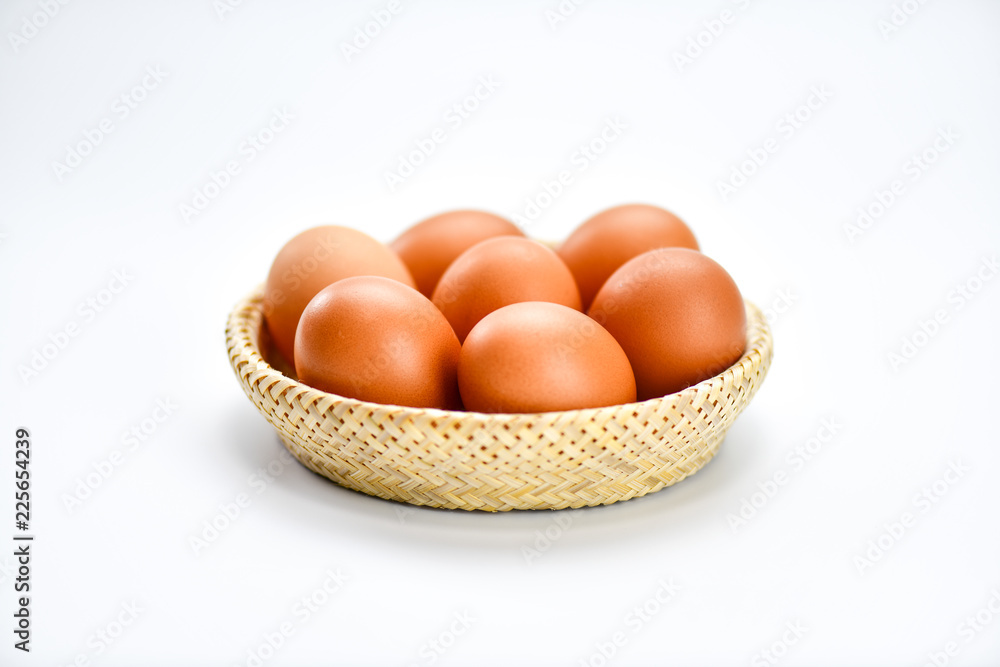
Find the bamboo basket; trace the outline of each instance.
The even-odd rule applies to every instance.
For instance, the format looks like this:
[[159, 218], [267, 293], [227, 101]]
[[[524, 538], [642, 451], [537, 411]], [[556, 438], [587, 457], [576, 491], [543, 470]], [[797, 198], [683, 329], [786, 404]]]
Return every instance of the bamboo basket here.
[[748, 341], [744, 355], [731, 368], [696, 385], [664, 397], [618, 406], [536, 414], [489, 414], [375, 404], [323, 392], [300, 383], [278, 355], [272, 352], [262, 310], [262, 287], [237, 304], [228, 318], [226, 334], [230, 363], [246, 394], [276, 431], [287, 448], [303, 465], [347, 488], [386, 499], [427, 506], [468, 510], [559, 509], [610, 504], [655, 492], [696, 472], [713, 457], [729, 428], [754, 395], [766, 375], [772, 356], [772, 338], [765, 318], [757, 307], [746, 301]]

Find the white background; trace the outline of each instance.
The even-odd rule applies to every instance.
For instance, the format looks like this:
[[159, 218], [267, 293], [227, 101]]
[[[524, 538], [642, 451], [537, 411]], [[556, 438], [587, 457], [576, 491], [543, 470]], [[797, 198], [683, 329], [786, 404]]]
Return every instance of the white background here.
[[[3, 665], [237, 665], [289, 620], [294, 630], [267, 665], [601, 665], [599, 646], [621, 631], [625, 641], [607, 665], [762, 665], [774, 643], [784, 665], [921, 665], [954, 641], [952, 665], [996, 665], [1000, 660], [1000, 582], [1000, 458], [996, 422], [1000, 280], [982, 264], [999, 250], [1000, 5], [966, 0], [926, 3], [887, 36], [878, 27], [893, 14], [892, 2], [585, 2], [554, 29], [545, 16], [558, 2], [404, 2], [390, 24], [349, 62], [341, 48], [384, 2], [246, 2], [221, 16], [210, 0], [148, 3], [73, 0], [46, 21], [37, 2], [15, 0], [0, 8], [0, 229], [3, 515], [13, 535], [13, 431], [23, 425], [32, 431], [32, 654], [13, 650], [13, 546], [2, 548]], [[385, 241], [429, 214], [461, 206], [517, 215], [612, 117], [629, 126], [531, 225], [532, 235], [557, 240], [599, 209], [640, 200], [672, 208], [693, 227], [705, 251], [726, 266], [749, 299], [774, 311], [775, 363], [762, 389], [707, 468], [672, 489], [614, 506], [561, 513], [483, 514], [414, 509], [352, 493], [283, 458], [276, 435], [242, 393], [228, 364], [222, 331], [231, 305], [264, 279], [274, 253], [296, 232], [324, 221], [356, 226]], [[446, 141], [393, 192], [383, 176], [436, 127], [447, 127]], [[188, 222], [179, 210], [231, 159], [242, 171]], [[730, 197], [717, 185], [772, 136], [778, 150]], [[903, 192], [853, 243], [844, 228], [898, 178]], [[484, 75], [501, 84], [459, 128], [443, 120]], [[242, 493], [251, 504], [198, 554], [189, 541]], [[339, 568], [349, 580], [303, 623], [293, 607]], [[62, 179], [55, 165], [106, 117], [114, 129]], [[295, 116], [251, 161], [239, 147], [266, 126], [277, 108]], [[127, 450], [122, 435], [153, 415], [158, 399], [178, 406], [136, 449]], [[118, 449], [123, 458], [85, 501], [68, 509], [65, 499]], [[737, 529], [728, 518], [780, 471], [788, 480]], [[914, 181], [906, 166], [949, 127], [958, 138]], [[675, 59], [725, 8], [734, 19], [686, 65]], [[167, 74], [126, 117], [114, 101], [142, 83], [147, 66]], [[807, 101], [814, 86], [830, 95], [790, 137], [777, 124]], [[835, 435], [801, 467], [787, 457], [820, 433], [824, 418], [838, 423]], [[27, 379], [22, 369], [72, 322], [80, 331]], [[966, 469], [929, 509], [914, 498], [944, 476], [953, 462]], [[134, 602], [142, 611], [109, 645], [96, 636]], [[259, 494], [252, 475], [269, 463], [280, 472]], [[915, 518], [898, 539], [882, 534], [908, 511]], [[669, 603], [654, 602], [662, 578], [680, 587]], [[965, 619], [983, 610], [993, 623], [970, 635]], [[889, 358], [915, 337], [920, 350], [900, 365]], [[131, 277], [119, 294], [101, 292], [121, 269]], [[858, 561], [881, 538], [885, 551], [869, 568]], [[475, 619], [460, 636], [448, 635], [457, 613]], [[919, 327], [941, 309], [946, 320], [927, 337]], [[652, 600], [648, 620], [637, 624], [631, 610]], [[98, 314], [79, 304], [112, 296]], [[979, 290], [970, 301], [953, 291], [966, 283]], [[436, 638], [453, 645], [439, 655], [427, 647]], [[788, 622], [806, 628], [801, 637], [785, 634]]]

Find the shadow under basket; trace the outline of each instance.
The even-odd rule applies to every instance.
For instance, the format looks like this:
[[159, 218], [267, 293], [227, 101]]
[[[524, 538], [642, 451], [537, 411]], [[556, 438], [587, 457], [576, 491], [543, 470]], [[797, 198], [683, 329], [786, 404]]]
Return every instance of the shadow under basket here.
[[386, 499], [426, 506], [470, 510], [557, 509], [604, 505], [649, 494], [677, 482], [700, 469], [714, 456], [730, 426], [750, 401], [766, 375], [772, 356], [772, 338], [766, 319], [757, 307], [746, 301], [747, 343], [744, 355], [729, 369], [696, 385], [664, 397], [617, 406], [535, 414], [489, 414], [376, 404], [327, 393], [298, 382], [280, 356], [272, 352], [264, 320], [261, 288], [236, 305], [228, 319], [226, 335], [230, 363], [246, 394], [276, 431], [289, 451], [305, 466], [347, 488]]

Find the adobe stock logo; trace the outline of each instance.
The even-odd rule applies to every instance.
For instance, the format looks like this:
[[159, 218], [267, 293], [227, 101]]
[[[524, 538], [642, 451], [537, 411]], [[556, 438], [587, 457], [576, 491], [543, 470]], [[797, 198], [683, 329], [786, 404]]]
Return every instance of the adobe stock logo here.
[[16, 32], [8, 32], [8, 39], [15, 54], [32, 39], [37, 36], [44, 27], [59, 14], [63, 6], [68, 4], [70, 0], [39, 0], [37, 4], [39, 11], [35, 11], [29, 16], [22, 17], [20, 29]]
[[891, 369], [898, 372], [900, 368], [912, 362], [923, 349], [927, 347], [948, 324], [956, 314], [966, 308], [1000, 271], [1000, 265], [995, 254], [991, 256], [982, 258], [974, 273], [959, 283], [948, 293], [946, 298], [948, 306], [937, 308], [928, 318], [922, 318], [910, 332], [902, 337], [899, 345], [887, 353], [887, 360]]
[[86, 650], [79, 652], [69, 664], [75, 667], [88, 667], [93, 664], [93, 660], [108, 651], [147, 610], [134, 600], [122, 602], [111, 620], [104, 624], [89, 636], [86, 643]]
[[760, 145], [751, 147], [745, 150], [745, 159], [734, 165], [727, 176], [716, 181], [716, 189], [723, 202], [727, 202], [755, 176], [771, 158], [798, 134], [820, 110], [824, 108], [834, 96], [824, 83], [811, 87], [801, 103], [787, 112], [774, 123], [774, 134], [763, 141]]
[[962, 652], [964, 646], [970, 643], [986, 630], [1000, 615], [1000, 587], [996, 587], [987, 593], [991, 596], [982, 606], [965, 617], [955, 630], [956, 637], [948, 641], [938, 650], [927, 652], [928, 661], [924, 663], [924, 667], [945, 667]]
[[453, 620], [450, 625], [442, 630], [435, 636], [424, 643], [417, 652], [421, 660], [410, 664], [410, 667], [427, 666], [432, 665], [453, 647], [475, 624], [477, 620], [468, 610], [453, 613]]
[[352, 581], [352, 577], [341, 570], [340, 566], [325, 569], [323, 581], [308, 593], [300, 597], [292, 606], [290, 612], [280, 623], [258, 636], [250, 647], [246, 649], [240, 661], [236, 665], [240, 667], [261, 667], [277, 655], [288, 640], [313, 618], [323, 611], [332, 600], [340, 595], [347, 583]]
[[92, 470], [76, 478], [75, 483], [71, 492], [64, 492], [61, 497], [64, 506], [70, 514], [81, 507], [104, 483], [108, 481], [123, 464], [140, 448], [141, 444], [149, 441], [164, 423], [170, 420], [179, 406], [169, 397], [156, 399], [155, 406], [147, 416], [127, 430], [122, 432], [120, 440], [122, 446], [113, 450], [105, 457], [91, 464]]
[[23, 363], [18, 366], [17, 371], [24, 385], [37, 377], [65, 351], [72, 341], [84, 331], [89, 324], [95, 321], [100, 313], [104, 312], [132, 282], [133, 277], [126, 268], [113, 271], [111, 279], [104, 288], [80, 302], [76, 310], [79, 319], [73, 318], [60, 328], [48, 334], [47, 341], [30, 351], [30, 357], [27, 364]]
[[898, 201], [905, 196], [908, 190], [908, 184], [916, 184], [937, 161], [955, 145], [960, 136], [952, 126], [938, 128], [934, 139], [921, 149], [915, 152], [902, 163], [899, 176], [890, 181], [885, 189], [876, 188], [868, 202], [856, 208], [854, 220], [844, 224], [843, 229], [849, 243], [853, 244], [887, 214]]
[[734, 534], [746, 526], [780, 493], [781, 489], [803, 470], [809, 462], [815, 458], [832, 443], [845, 426], [835, 417], [822, 418], [820, 425], [812, 436], [789, 450], [785, 458], [785, 466], [776, 470], [768, 477], [758, 482], [755, 490], [740, 499], [739, 507], [725, 516], [727, 521]]
[[244, 3], [245, 0], [214, 0], [212, 7], [215, 11], [217, 16], [220, 21], [224, 21], [228, 14], [233, 12]]
[[940, 477], [930, 484], [924, 486], [912, 496], [911, 503], [913, 510], [904, 510], [893, 519], [882, 524], [883, 531], [868, 541], [865, 550], [853, 557], [853, 562], [858, 572], [862, 576], [900, 542], [917, 524], [920, 518], [934, 509], [959, 481], [973, 469], [959, 459], [949, 461], [949, 467]]
[[384, 181], [390, 192], [394, 192], [422, 166], [452, 134], [465, 124], [500, 87], [501, 83], [492, 75], [484, 75], [479, 77], [473, 89], [461, 99], [451, 105], [443, 114], [444, 126], [439, 125], [412, 141], [414, 148], [406, 150], [397, 155], [397, 165], [395, 169], [384, 170]]
[[917, 14], [927, 0], [905, 0], [900, 3], [893, 3], [892, 10], [887, 19], [880, 19], [876, 25], [884, 41], [888, 41], [897, 32], [909, 22], [911, 18]]
[[751, 667], [771, 667], [775, 665], [804, 637], [808, 629], [798, 620], [786, 622], [785, 630], [780, 639], [776, 640], [768, 647], [754, 654], [751, 660]]
[[535, 539], [532, 545], [522, 545], [521, 550], [527, 564], [531, 564], [544, 554], [572, 528], [574, 521], [574, 514], [567, 511], [557, 513], [548, 527], [543, 530], [535, 530]]
[[569, 164], [541, 182], [539, 188], [525, 200], [523, 206], [510, 217], [523, 230], [536, 223], [545, 211], [550, 207], [577, 181], [578, 175], [588, 170], [597, 160], [608, 152], [611, 146], [618, 142], [630, 126], [629, 122], [619, 116], [606, 118], [603, 124], [593, 136], [577, 146], [569, 159]]
[[586, 0], [561, 0], [557, 6], [553, 9], [548, 9], [544, 12], [544, 16], [552, 31], [556, 31], [559, 26], [571, 18], [575, 13], [578, 7], [583, 4]]
[[351, 41], [343, 41], [340, 45], [340, 50], [348, 64], [354, 58], [358, 56], [392, 23], [393, 19], [402, 9], [401, 0], [390, 0], [384, 7], [370, 12], [371, 19], [362, 26], [356, 26]]
[[238, 153], [225, 162], [219, 169], [212, 170], [202, 184], [194, 188], [191, 198], [178, 204], [178, 211], [185, 224], [192, 224], [237, 178], [261, 154], [270, 147], [277, 137], [287, 129], [296, 118], [295, 114], [284, 107], [273, 109], [271, 115], [261, 127], [245, 136], [238, 148]]
[[593, 651], [586, 657], [577, 661], [578, 667], [607, 667], [615, 656], [657, 616], [675, 600], [681, 590], [681, 586], [672, 577], [664, 579], [657, 579], [657, 588], [639, 604], [635, 605], [624, 617], [620, 626], [603, 640], [595, 641]]
[[60, 183], [83, 163], [107, 137], [115, 131], [149, 96], [152, 92], [158, 88], [169, 75], [158, 65], [151, 65], [146, 67], [140, 81], [116, 97], [110, 108], [111, 113], [100, 120], [95, 127], [83, 129], [82, 139], [65, 145], [65, 153], [62, 161], [52, 161], [53, 172]]
[[199, 530], [189, 536], [188, 542], [195, 556], [199, 556], [241, 518], [245, 510], [250, 507], [255, 497], [265, 492], [274, 481], [293, 465], [294, 459], [287, 450], [282, 450], [276, 457], [250, 475], [247, 480], [247, 485], [255, 491], [254, 496], [242, 491], [231, 499], [218, 505], [218, 510], [210, 517], [204, 520]]
[[[735, 22], [739, 16], [739, 12], [724, 8], [716, 15], [701, 22], [702, 29], [696, 33], [689, 36], [684, 48], [673, 51], [672, 56], [679, 73], [683, 73], [685, 68], [692, 65], [721, 38], [731, 24]], [[732, 4], [736, 5], [738, 10], [745, 11], [750, 7], [752, 0], [732, 0]]]

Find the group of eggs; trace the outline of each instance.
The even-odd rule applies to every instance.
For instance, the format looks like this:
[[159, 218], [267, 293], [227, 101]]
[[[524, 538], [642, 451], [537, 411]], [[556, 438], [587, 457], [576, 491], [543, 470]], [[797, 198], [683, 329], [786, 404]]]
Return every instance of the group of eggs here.
[[745, 304], [734, 281], [718, 263], [702, 254], [689, 227], [672, 213], [654, 206], [634, 204], [610, 208], [584, 222], [556, 249], [526, 237], [512, 222], [484, 211], [462, 210], [440, 214], [414, 225], [388, 246], [357, 230], [338, 226], [319, 226], [295, 236], [279, 252], [267, 277], [263, 305], [265, 321], [274, 346], [293, 366], [300, 382], [327, 392], [375, 403], [496, 413], [531, 413], [617, 405], [671, 394], [723, 371], [743, 356], [746, 338]]

